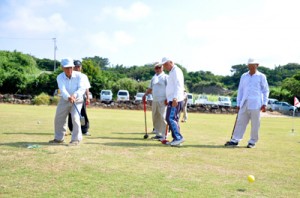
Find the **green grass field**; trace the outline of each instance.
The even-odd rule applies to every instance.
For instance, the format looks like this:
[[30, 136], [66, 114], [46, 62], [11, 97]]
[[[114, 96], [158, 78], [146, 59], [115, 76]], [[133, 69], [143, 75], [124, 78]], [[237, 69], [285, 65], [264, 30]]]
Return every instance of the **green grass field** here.
[[[91, 125], [90, 131], [93, 136], [85, 137], [81, 145], [74, 147], [48, 145], [48, 141], [53, 138], [53, 122], [56, 106], [33, 106], [0, 104], [0, 197], [147, 197], [294, 197], [300, 197], [300, 129], [299, 118], [283, 117], [262, 117], [260, 139], [255, 149], [245, 149], [249, 135], [249, 126], [242, 142], [238, 148], [224, 148], [224, 142], [229, 140], [236, 115], [225, 115], [190, 113], [188, 122], [181, 124], [181, 129], [186, 141], [183, 146], [179, 148], [166, 146], [150, 139], [144, 140], [144, 111], [110, 110], [95, 108], [89, 108], [88, 113]], [[152, 128], [151, 112], [147, 113], [149, 132]], [[257, 180], [253, 183], [248, 183], [247, 175], [254, 175]], [[37, 145], [41, 148], [28, 149], [29, 145]], [[294, 120], [295, 134], [290, 133]], [[66, 136], [66, 142], [70, 141], [70, 136]]]

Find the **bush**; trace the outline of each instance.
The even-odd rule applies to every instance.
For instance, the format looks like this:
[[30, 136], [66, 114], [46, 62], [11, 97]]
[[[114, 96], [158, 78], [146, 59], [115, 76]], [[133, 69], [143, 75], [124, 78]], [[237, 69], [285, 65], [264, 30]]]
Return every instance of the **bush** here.
[[51, 97], [50, 102], [51, 105], [57, 105], [60, 99], [60, 97], [58, 96], [53, 96], [55, 97]]
[[44, 93], [42, 93], [39, 95], [34, 97], [33, 102], [33, 104], [38, 105], [49, 105], [50, 103], [50, 96]]

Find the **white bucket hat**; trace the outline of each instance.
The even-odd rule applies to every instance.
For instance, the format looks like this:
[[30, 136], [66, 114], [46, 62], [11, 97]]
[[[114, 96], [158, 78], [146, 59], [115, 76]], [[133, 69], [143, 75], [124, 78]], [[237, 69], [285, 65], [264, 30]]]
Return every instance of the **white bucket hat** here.
[[72, 67], [74, 67], [74, 62], [72, 58], [65, 58], [61, 60], [61, 64], [63, 68]]

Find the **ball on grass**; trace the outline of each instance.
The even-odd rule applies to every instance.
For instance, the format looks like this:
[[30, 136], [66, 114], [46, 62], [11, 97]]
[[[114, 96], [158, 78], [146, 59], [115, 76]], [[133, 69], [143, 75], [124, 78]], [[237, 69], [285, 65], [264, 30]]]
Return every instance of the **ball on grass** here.
[[248, 181], [251, 183], [255, 181], [255, 177], [252, 175], [248, 175]]

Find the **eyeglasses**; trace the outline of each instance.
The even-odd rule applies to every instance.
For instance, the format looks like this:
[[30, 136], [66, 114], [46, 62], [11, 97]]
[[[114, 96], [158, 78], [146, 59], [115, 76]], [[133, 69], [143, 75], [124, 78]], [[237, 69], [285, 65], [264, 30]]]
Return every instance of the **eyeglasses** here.
[[155, 69], [161, 69], [163, 67], [155, 67]]

